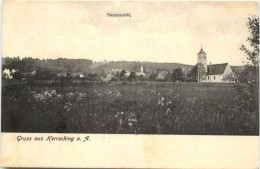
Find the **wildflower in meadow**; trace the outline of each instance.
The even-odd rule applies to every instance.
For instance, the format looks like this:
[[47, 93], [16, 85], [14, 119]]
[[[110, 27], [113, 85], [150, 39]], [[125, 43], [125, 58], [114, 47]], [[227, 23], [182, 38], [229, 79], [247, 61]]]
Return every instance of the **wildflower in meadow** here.
[[155, 89], [154, 91], [153, 89], [151, 92], [152, 95], [155, 95], [156, 93]]
[[117, 112], [115, 116], [117, 118], [121, 118], [122, 116], [123, 114], [124, 116], [124, 112]]
[[172, 104], [172, 101], [168, 101], [167, 103], [166, 101], [166, 105]]
[[82, 100], [86, 97], [86, 93], [78, 93], [78, 96], [77, 101], [81, 101]]
[[74, 95], [73, 91], [72, 93], [71, 91], [68, 95], [67, 93], [67, 97], [73, 97]]
[[165, 115], [168, 115], [170, 112], [171, 114], [171, 112], [170, 108], [167, 108]]
[[58, 99], [62, 98], [62, 96], [63, 95], [59, 94], [57, 96]]
[[163, 96], [162, 98], [158, 100], [158, 105], [161, 105], [163, 107], [165, 103], [164, 104], [165, 98]]
[[71, 107], [72, 109], [72, 104], [73, 103], [69, 102], [65, 104], [64, 109], [68, 111], [70, 111]]
[[56, 90], [46, 90], [41, 93], [32, 92], [33, 96], [33, 98], [37, 101], [44, 101], [44, 102], [48, 100], [49, 99], [52, 101], [55, 97], [57, 94]]
[[122, 125], [123, 121], [124, 120], [120, 119], [119, 120], [120, 125]]
[[163, 97], [162, 96], [161, 101], [164, 102], [165, 98]]

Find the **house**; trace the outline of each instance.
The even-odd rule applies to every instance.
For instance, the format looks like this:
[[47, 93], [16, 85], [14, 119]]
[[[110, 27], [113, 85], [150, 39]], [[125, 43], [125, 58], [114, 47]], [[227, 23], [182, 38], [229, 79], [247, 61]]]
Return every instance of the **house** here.
[[18, 72], [20, 70], [16, 69], [12, 69], [12, 73]]
[[140, 69], [138, 69], [137, 73], [136, 71], [136, 76], [144, 76], [145, 75], [144, 71], [144, 67], [141, 65]]
[[4, 78], [8, 79], [12, 79], [13, 78], [12, 73], [9, 69], [4, 69], [2, 74]]
[[60, 77], [66, 77], [66, 73], [58, 73], [57, 76]]
[[84, 74], [80, 74], [80, 78], [84, 78], [85, 77]]
[[111, 73], [112, 71], [112, 74], [118, 74], [123, 70], [121, 69], [112, 69]]
[[231, 68], [234, 74], [236, 82], [238, 80], [241, 75], [245, 70], [245, 67], [241, 66], [231, 66]]
[[202, 47], [201, 48], [201, 49], [197, 55], [197, 63], [202, 65], [204, 68], [204, 73], [200, 75], [198, 72], [198, 81], [201, 82], [207, 82], [224, 83], [231, 83], [235, 81], [234, 76], [234, 74], [229, 64], [227, 63], [217, 64], [213, 64], [207, 65], [207, 56], [206, 51], [205, 53]]
[[31, 72], [26, 72], [21, 74], [25, 77], [27, 77], [31, 76], [29, 77], [36, 76], [36, 70], [35, 70]]
[[130, 71], [126, 71], [124, 75], [125, 77], [129, 77], [131, 73]]
[[165, 80], [168, 73], [166, 72], [168, 71], [161, 71], [160, 73], [159, 71], [157, 78], [156, 76], [156, 80]]
[[85, 77], [83, 73], [77, 73], [79, 72], [75, 73], [72, 73], [72, 77], [77, 78], [84, 78]]
[[103, 78], [103, 81], [107, 82], [112, 80], [114, 77], [114, 75], [110, 73], [106, 76], [108, 77]]
[[218, 64], [208, 65], [207, 68], [206, 78], [205, 81], [208, 82], [226, 83], [229, 83], [234, 82], [234, 74], [231, 68], [228, 63], [224, 63], [222, 64]]

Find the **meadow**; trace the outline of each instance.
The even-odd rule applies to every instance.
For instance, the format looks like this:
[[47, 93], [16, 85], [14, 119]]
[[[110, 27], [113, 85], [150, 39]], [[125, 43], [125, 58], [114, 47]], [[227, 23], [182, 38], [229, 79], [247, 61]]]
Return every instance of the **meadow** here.
[[258, 135], [258, 113], [252, 113], [244, 112], [241, 106], [241, 102], [232, 84], [192, 83], [155, 82], [146, 84], [110, 84], [102, 85], [80, 84], [34, 84], [8, 85], [2, 87], [2, 132], [39, 132], [52, 133], [56, 132], [65, 133], [84, 133], [133, 134], [197, 134], [204, 135], [208, 134], [213, 135]]

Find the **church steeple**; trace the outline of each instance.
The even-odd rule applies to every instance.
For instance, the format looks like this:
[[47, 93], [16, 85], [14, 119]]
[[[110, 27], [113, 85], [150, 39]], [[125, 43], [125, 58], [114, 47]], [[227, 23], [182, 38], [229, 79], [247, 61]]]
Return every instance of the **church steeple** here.
[[202, 46], [201, 44], [201, 48], [198, 54], [197, 55], [197, 63], [201, 63], [204, 67], [206, 72], [207, 72], [207, 56], [206, 51], [205, 53], [202, 47]]
[[201, 44], [201, 49], [199, 53], [198, 52], [198, 56], [200, 54], [206, 54], [207, 55], [204, 51], [202, 47], [202, 46]]

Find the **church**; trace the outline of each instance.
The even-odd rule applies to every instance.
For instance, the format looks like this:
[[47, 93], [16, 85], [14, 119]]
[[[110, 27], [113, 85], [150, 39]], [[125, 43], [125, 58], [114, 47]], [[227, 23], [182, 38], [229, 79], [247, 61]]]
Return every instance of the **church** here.
[[201, 48], [201, 49], [197, 55], [197, 64], [201, 64], [204, 68], [204, 74], [199, 77], [198, 78], [198, 82], [205, 82], [222, 83], [233, 83], [234, 81], [234, 74], [229, 64], [228, 63], [214, 64], [207, 65], [207, 56], [206, 51], [205, 53], [202, 47]]

